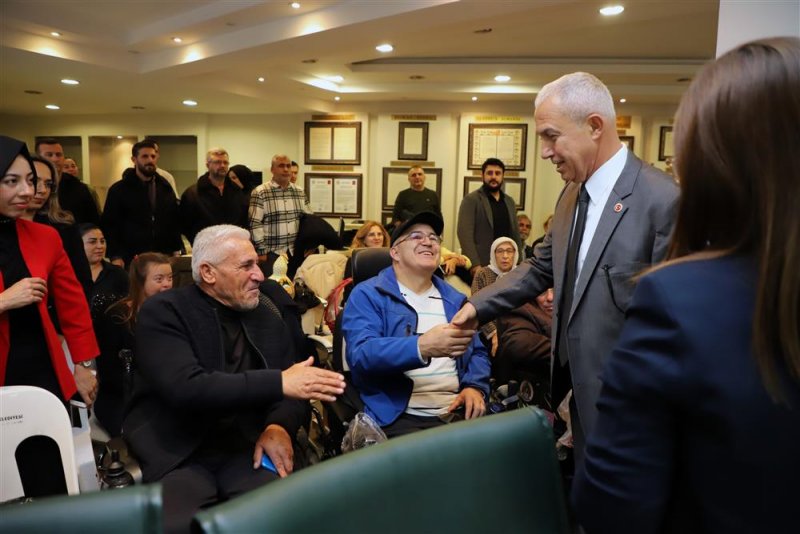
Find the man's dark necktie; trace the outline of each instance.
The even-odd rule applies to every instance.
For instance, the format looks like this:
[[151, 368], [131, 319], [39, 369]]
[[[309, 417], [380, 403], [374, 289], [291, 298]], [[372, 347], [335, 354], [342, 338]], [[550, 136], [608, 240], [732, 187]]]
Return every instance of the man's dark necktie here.
[[577, 260], [585, 227], [587, 213], [590, 196], [582, 184], [576, 208], [577, 215], [568, 250], [561, 304], [559, 308], [559, 334], [557, 347], [559, 359], [562, 366], [567, 364], [567, 335], [569, 318], [572, 305], [577, 275]]

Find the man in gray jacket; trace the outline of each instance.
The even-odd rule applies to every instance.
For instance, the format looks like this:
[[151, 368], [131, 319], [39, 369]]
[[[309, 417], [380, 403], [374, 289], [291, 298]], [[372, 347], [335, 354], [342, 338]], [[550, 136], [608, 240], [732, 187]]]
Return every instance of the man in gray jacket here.
[[470, 272], [473, 276], [481, 266], [487, 266], [490, 262], [490, 246], [497, 237], [511, 237], [517, 244], [518, 251], [523, 248], [516, 219], [516, 206], [514, 200], [503, 192], [502, 187], [505, 169], [504, 163], [496, 158], [489, 158], [482, 165], [483, 184], [481, 188], [465, 196], [462, 200], [458, 215], [457, 233], [462, 252], [473, 263]]
[[537, 96], [534, 118], [543, 158], [551, 160], [566, 184], [557, 202], [553, 220], [544, 240], [534, 251], [534, 256], [489, 287], [472, 297], [452, 320], [453, 324], [471, 329], [529, 301], [551, 286], [555, 292], [555, 311], [553, 327], [552, 402], [556, 406], [572, 387], [573, 395], [570, 407], [576, 463], [582, 462], [585, 437], [594, 425], [603, 365], [621, 330], [626, 309], [634, 288], [633, 276], [665, 257], [673, 224], [679, 191], [671, 177], [641, 161], [620, 142], [615, 126], [616, 118], [612, 96], [606, 86], [591, 74], [579, 72], [564, 76], [545, 86]]

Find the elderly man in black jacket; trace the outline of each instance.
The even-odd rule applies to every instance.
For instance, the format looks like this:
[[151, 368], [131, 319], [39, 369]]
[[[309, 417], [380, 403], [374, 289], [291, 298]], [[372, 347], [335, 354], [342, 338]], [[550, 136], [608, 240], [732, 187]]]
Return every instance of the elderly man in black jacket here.
[[[165, 532], [188, 532], [191, 518], [198, 509], [232, 497], [293, 472], [292, 438], [308, 417], [308, 404], [300, 399], [334, 400], [345, 388], [342, 375], [312, 367], [313, 358], [304, 356], [296, 317], [285, 316], [279, 292], [270, 297], [258, 287], [264, 281], [248, 232], [231, 224], [208, 227], [196, 236], [191, 270], [196, 284], [159, 294], [147, 300], [140, 311], [136, 333], [136, 372], [134, 393], [122, 431], [141, 464], [144, 481], [163, 483]], [[275, 466], [277, 474], [259, 467], [265, 454]]]

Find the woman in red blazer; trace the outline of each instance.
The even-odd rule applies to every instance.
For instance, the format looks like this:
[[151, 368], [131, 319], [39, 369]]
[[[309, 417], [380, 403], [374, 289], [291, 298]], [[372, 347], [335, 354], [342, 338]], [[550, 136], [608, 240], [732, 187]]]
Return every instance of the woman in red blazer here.
[[[51, 227], [19, 219], [33, 196], [35, 175], [26, 146], [20, 141], [0, 135], [0, 168], [4, 171], [0, 183], [0, 385], [29, 385], [43, 387], [67, 402], [77, 391], [88, 405], [93, 404], [97, 389], [97, 380], [91, 368], [94, 359], [99, 353], [85, 296], [65, 253], [59, 235]], [[53, 294], [57, 314], [75, 366], [74, 374], [70, 372], [60, 341], [47, 310], [47, 293]]]

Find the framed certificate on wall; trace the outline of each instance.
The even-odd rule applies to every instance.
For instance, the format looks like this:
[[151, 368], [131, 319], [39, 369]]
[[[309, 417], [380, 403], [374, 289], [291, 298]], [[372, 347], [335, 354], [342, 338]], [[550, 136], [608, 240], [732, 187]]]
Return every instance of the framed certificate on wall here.
[[315, 214], [324, 217], [330, 217], [361, 218], [362, 208], [362, 174], [346, 173], [305, 173], [305, 190], [308, 195], [310, 205]]
[[398, 122], [398, 160], [427, 160], [428, 154], [428, 128], [429, 126], [427, 122]]
[[361, 165], [361, 122], [343, 122], [309, 121], [305, 123], [304, 136], [304, 163], [310, 165]]
[[468, 148], [468, 169], [480, 169], [484, 161], [489, 158], [498, 158], [505, 164], [506, 170], [526, 170], [527, 124], [496, 124], [474, 123], [469, 125]]

